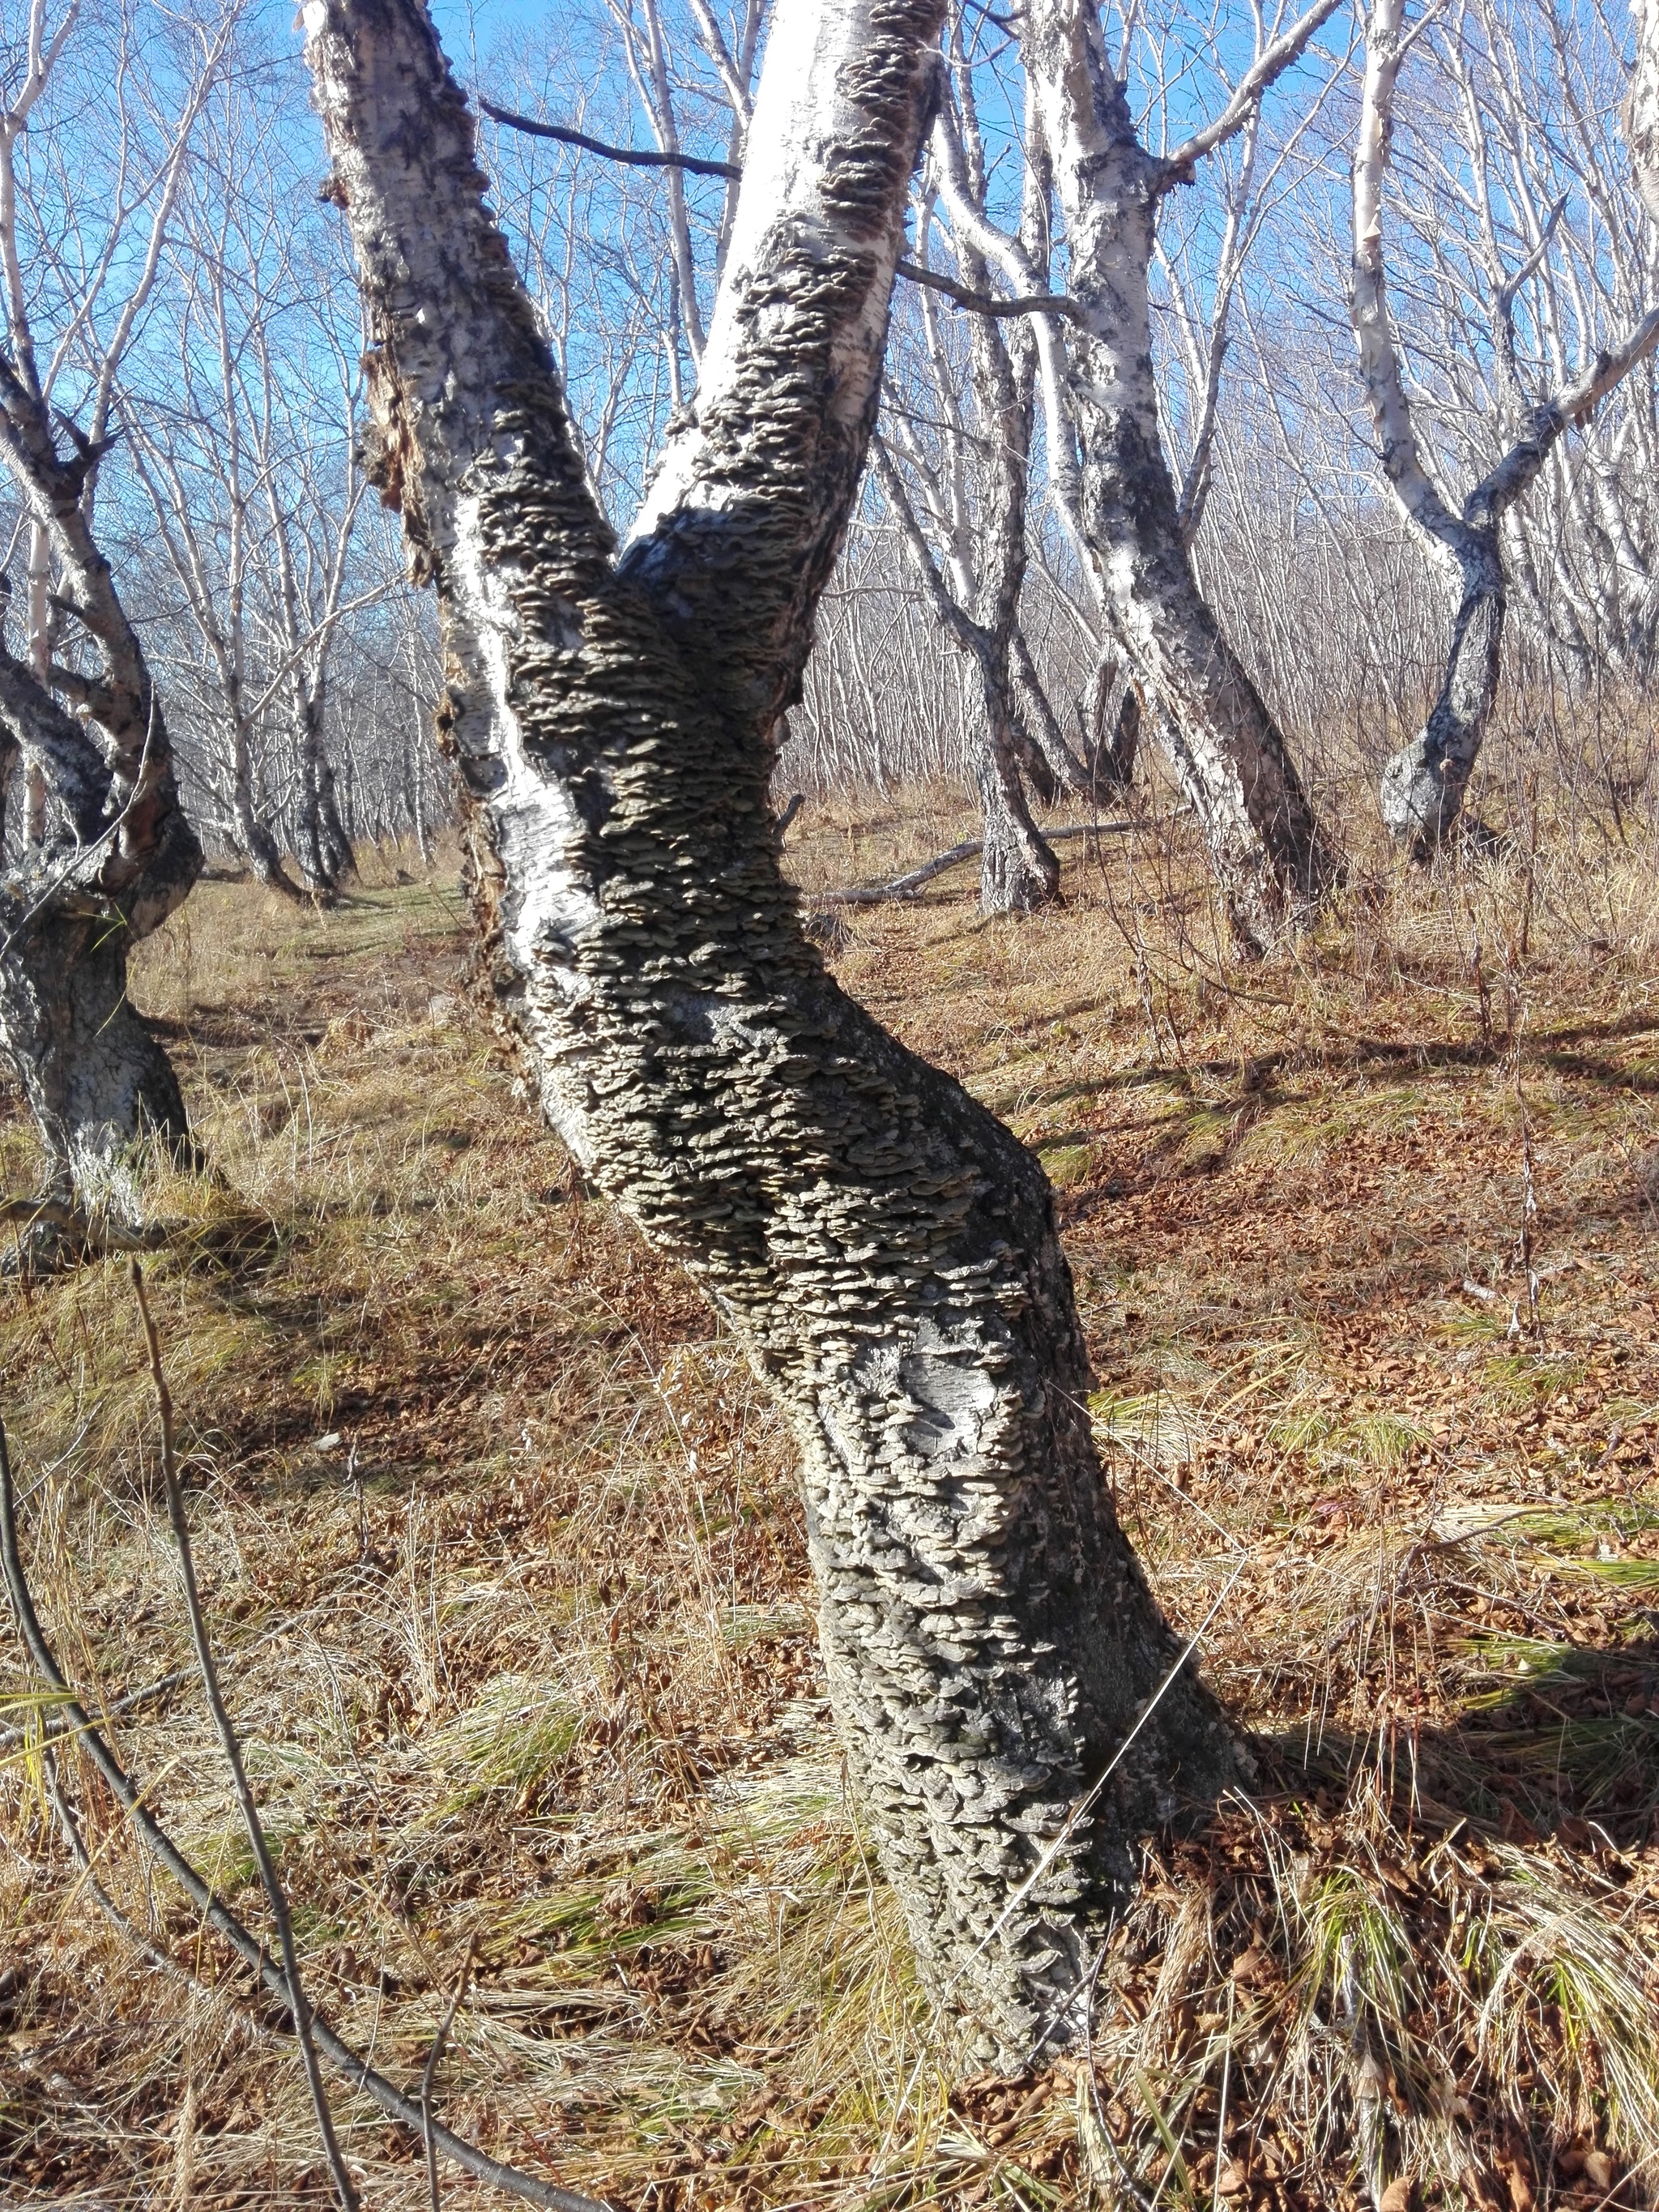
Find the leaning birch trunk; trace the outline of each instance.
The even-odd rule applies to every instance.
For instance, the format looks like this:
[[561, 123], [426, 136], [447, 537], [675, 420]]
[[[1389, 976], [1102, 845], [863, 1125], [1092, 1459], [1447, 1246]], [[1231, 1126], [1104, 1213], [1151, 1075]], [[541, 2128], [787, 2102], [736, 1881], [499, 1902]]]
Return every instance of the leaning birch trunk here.
[[1111, 609], [1112, 626], [1141, 690], [1154, 701], [1176, 774], [1201, 825], [1238, 951], [1257, 957], [1316, 906], [1336, 873], [1280, 732], [1203, 599], [1194, 575], [1158, 422], [1148, 281], [1160, 200], [1208, 147], [1199, 143], [1172, 161], [1140, 146], [1125, 92], [1109, 64], [1096, 0], [1031, 0], [1022, 18], [1021, 46], [1034, 87], [1063, 212], [1076, 326], [1070, 355], [1069, 402], [1080, 446], [1079, 523]]
[[1457, 593], [1446, 669], [1425, 727], [1385, 763], [1379, 787], [1380, 812], [1391, 834], [1419, 863], [1431, 860], [1459, 820], [1497, 697], [1508, 592], [1500, 529], [1506, 511], [1529, 489], [1570, 422], [1581, 422], [1659, 342], [1659, 310], [1650, 313], [1618, 349], [1600, 354], [1581, 378], [1541, 404], [1528, 404], [1522, 392], [1512, 319], [1514, 295], [1543, 247], [1495, 295], [1493, 353], [1516, 434], [1504, 455], [1453, 513], [1429, 473], [1419, 444], [1388, 304], [1383, 240], [1383, 195], [1398, 77], [1411, 40], [1404, 31], [1405, 0], [1374, 0], [1367, 27], [1366, 64], [1352, 174], [1354, 252], [1351, 310], [1361, 374], [1378, 442], [1382, 468], [1405, 514], [1420, 533]]
[[1025, 1150], [955, 1084], [908, 1054], [840, 992], [803, 934], [769, 808], [772, 729], [799, 690], [814, 613], [857, 492], [873, 416], [908, 178], [927, 116], [942, 0], [785, 0], [775, 16], [735, 224], [696, 395], [620, 555], [586, 483], [552, 362], [483, 196], [470, 117], [416, 0], [309, 0], [308, 52], [368, 311], [378, 482], [401, 507], [411, 564], [438, 589], [450, 673], [439, 718], [460, 775], [475, 902], [501, 1014], [523, 1042], [547, 1114], [590, 1176], [697, 1279], [784, 1406], [799, 1443], [824, 1661], [854, 1784], [933, 1990], [963, 2003], [1006, 2058], [1074, 2027], [1092, 1948], [1134, 1876], [1137, 1836], [1233, 1772], [1233, 1740], [1154, 1606], [1104, 1491], [1085, 1410], [1088, 1366], [1046, 1179]]

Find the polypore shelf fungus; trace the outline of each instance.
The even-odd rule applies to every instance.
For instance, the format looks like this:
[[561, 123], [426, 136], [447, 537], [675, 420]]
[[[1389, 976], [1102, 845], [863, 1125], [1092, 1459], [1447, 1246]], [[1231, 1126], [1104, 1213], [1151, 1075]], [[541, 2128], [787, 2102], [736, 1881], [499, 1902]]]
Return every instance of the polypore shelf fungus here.
[[1088, 1425], [1088, 1365], [1046, 1178], [1025, 1150], [955, 1083], [912, 1056], [840, 991], [802, 932], [768, 802], [773, 726], [798, 692], [817, 605], [855, 498], [873, 419], [908, 181], [933, 106], [942, 0], [782, 0], [773, 25], [732, 237], [692, 406], [678, 422], [642, 510], [619, 550], [587, 484], [553, 364], [487, 203], [469, 115], [419, 0], [311, 0], [307, 47], [360, 273], [412, 561], [437, 585], [450, 661], [442, 718], [465, 791], [475, 900], [501, 1014], [526, 1048], [546, 1112], [590, 1177], [697, 1279], [786, 1407], [799, 1443], [828, 1680], [856, 1788], [931, 1987], [965, 2006], [1007, 2060], [1073, 2027], [1099, 1934], [1133, 1875], [1136, 1837], [1220, 1788], [1235, 1771], [1235, 1740], [1159, 1614], [1112, 1512]]

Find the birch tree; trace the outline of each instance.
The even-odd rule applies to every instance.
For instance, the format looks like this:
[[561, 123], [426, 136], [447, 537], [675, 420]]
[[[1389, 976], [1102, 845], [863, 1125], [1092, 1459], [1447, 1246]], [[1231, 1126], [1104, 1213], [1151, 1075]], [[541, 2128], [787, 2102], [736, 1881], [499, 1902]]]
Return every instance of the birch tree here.
[[1006, 2058], [1076, 2024], [1105, 1917], [1133, 1879], [1136, 1835], [1231, 1774], [1232, 1740], [1158, 1612], [1113, 1515], [1089, 1431], [1086, 1358], [1046, 1180], [1025, 1151], [959, 1087], [906, 1052], [838, 989], [801, 930], [768, 805], [774, 731], [799, 687], [818, 599], [856, 496], [872, 421], [908, 179], [932, 103], [941, 0], [782, 0], [775, 17], [750, 129], [742, 187], [693, 404], [676, 424], [643, 507], [618, 548], [588, 488], [550, 357], [484, 198], [469, 115], [416, 0], [309, 0], [307, 50], [368, 313], [375, 476], [402, 511], [411, 564], [438, 587], [450, 674], [441, 716], [466, 795], [474, 900], [502, 1014], [525, 1047], [545, 1111], [589, 1175], [701, 1283], [786, 1407], [799, 1442], [828, 1680], [854, 1783], [931, 1987], [968, 2005]]
[[1636, 42], [1636, 55], [1625, 107], [1624, 119], [1637, 181], [1644, 200], [1656, 221], [1659, 221], [1659, 6], [1655, 0], [1631, 0], [1630, 14]]
[[[1021, 20], [1021, 46], [1053, 168], [1065, 237], [1073, 328], [1039, 318], [1050, 405], [1049, 433], [1073, 527], [1100, 575], [1115, 639], [1171, 752], [1176, 773], [1202, 826], [1238, 951], [1255, 957], [1322, 897], [1337, 872], [1279, 729], [1209, 611], [1194, 577], [1178, 499], [1160, 435], [1151, 327], [1149, 281], [1161, 205], [1206, 155], [1250, 125], [1264, 92], [1302, 55], [1339, 0], [1321, 0], [1275, 37], [1257, 16], [1257, 54], [1217, 118], [1164, 153], [1141, 143], [1124, 82], [1110, 64], [1097, 0], [1031, 0]], [[1037, 289], [1015, 242], [988, 228], [985, 246], [1021, 288]]]
[[1505, 444], [1460, 503], [1435, 481], [1420, 438], [1388, 305], [1383, 215], [1398, 82], [1404, 61], [1437, 9], [1405, 29], [1405, 0], [1373, 0], [1367, 32], [1365, 76], [1353, 167], [1353, 270], [1352, 316], [1362, 377], [1387, 482], [1456, 594], [1450, 642], [1439, 692], [1422, 729], [1388, 762], [1382, 777], [1379, 805], [1389, 831], [1420, 861], [1431, 856], [1457, 822], [1495, 702], [1509, 588], [1503, 536], [1504, 516], [1528, 491], [1571, 423], [1581, 422], [1659, 343], [1659, 309], [1648, 313], [1625, 337], [1541, 399], [1529, 399], [1524, 386], [1516, 328], [1517, 297], [1551, 249], [1552, 221], [1517, 267], [1504, 267], [1495, 228], [1490, 226], [1491, 342], [1505, 402]]
[[[926, 368], [915, 408], [890, 387], [884, 439], [875, 446], [876, 476], [941, 629], [966, 656], [977, 680], [981, 723], [975, 750], [975, 779], [982, 817], [981, 909], [988, 914], [1033, 911], [1058, 896], [1060, 868], [1030, 813], [1026, 783], [1052, 800], [1063, 787], [1082, 793], [1087, 780], [1049, 716], [1028, 653], [1023, 653], [1025, 714], [1016, 704], [1016, 642], [1027, 554], [1027, 501], [1031, 473], [1036, 354], [1028, 318], [969, 311], [965, 336], [946, 331], [939, 292], [921, 283], [913, 307]], [[973, 69], [957, 30], [951, 34], [951, 96], [935, 128], [949, 135], [953, 160], [983, 203], [987, 155], [978, 122]], [[1027, 148], [1020, 234], [1023, 247], [1034, 258], [1046, 246], [1048, 207], [1040, 141]], [[971, 239], [955, 238], [958, 283], [969, 298], [987, 298], [992, 276]], [[934, 192], [924, 191], [917, 206], [919, 275], [926, 275]]]
[[[44, 794], [18, 864], [0, 888], [0, 1043], [21, 1082], [46, 1153], [48, 1195], [111, 1206], [124, 1200], [121, 1161], [134, 1141], [150, 1130], [182, 1146], [189, 1140], [182, 1096], [164, 1049], [131, 1004], [125, 985], [130, 950], [181, 903], [200, 869], [200, 847], [179, 804], [167, 723], [142, 643], [123, 604], [93, 521], [100, 465], [111, 445], [116, 377], [152, 289], [191, 133], [228, 46], [229, 20], [180, 25], [150, 84], [139, 85], [138, 27], [125, 17], [113, 25], [113, 55], [72, 0], [53, 21], [46, 0], [31, 0], [21, 60], [0, 128], [0, 267], [3, 268], [7, 337], [0, 358], [0, 453], [26, 517], [32, 544], [26, 650], [0, 645], [0, 718]], [[114, 61], [111, 162], [101, 173], [88, 160], [64, 193], [58, 141], [98, 76], [106, 100]], [[44, 139], [35, 138], [52, 94], [72, 65], [76, 76]], [[34, 577], [44, 571], [50, 588], [43, 622]], [[35, 1257], [44, 1257], [54, 1235], [43, 1225]]]

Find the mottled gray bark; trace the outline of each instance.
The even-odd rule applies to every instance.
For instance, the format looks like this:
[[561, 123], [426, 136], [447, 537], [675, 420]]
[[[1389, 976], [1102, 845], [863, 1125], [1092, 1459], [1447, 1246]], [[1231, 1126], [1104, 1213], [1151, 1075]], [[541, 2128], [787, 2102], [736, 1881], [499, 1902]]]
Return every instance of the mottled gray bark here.
[[1079, 706], [1091, 796], [1098, 800], [1122, 797], [1133, 786], [1138, 757], [1142, 717], [1140, 701], [1133, 684], [1122, 681], [1122, 660], [1115, 648], [1109, 647], [1097, 662]]
[[[325, 684], [296, 672], [292, 699], [300, 793], [296, 811], [295, 855], [307, 889], [322, 899], [331, 899], [343, 878], [356, 873], [355, 857], [339, 817], [333, 771], [324, 744]], [[424, 852], [424, 836], [416, 801], [417, 832]]]
[[988, 720], [977, 765], [976, 781], [982, 819], [981, 908], [987, 915], [1030, 913], [1052, 902], [1060, 895], [1060, 863], [1031, 816], [1020, 765], [1018, 734], [1011, 714], [1004, 667], [1002, 683], [981, 678], [982, 704]]
[[[55, 1194], [101, 1206], [125, 1204], [125, 1159], [134, 1143], [154, 1131], [180, 1149], [190, 1141], [182, 1097], [167, 1056], [126, 997], [130, 948], [167, 917], [185, 897], [201, 867], [201, 849], [179, 805], [165, 721], [140, 644], [127, 619], [85, 513], [86, 481], [95, 458], [81, 445], [61, 455], [44, 401], [9, 359], [0, 356], [0, 458], [48, 539], [59, 569], [59, 596], [100, 661], [99, 673], [50, 666], [51, 686], [0, 648], [0, 719], [52, 791], [46, 833], [0, 889], [0, 1044], [26, 1091], [46, 1158], [46, 1182]], [[73, 697], [82, 714], [66, 714], [53, 692]]]
[[[1137, 1837], [1233, 1772], [1232, 1738], [1188, 1669], [1147, 1709], [1180, 1656], [1115, 1521], [1089, 1432], [1087, 1362], [1046, 1179], [1029, 1154], [957, 1085], [907, 1052], [840, 992], [802, 932], [769, 806], [772, 729], [798, 690], [815, 609], [856, 495], [872, 421], [908, 177], [927, 116], [941, 0], [784, 0], [775, 16], [737, 213], [696, 394], [620, 555], [586, 484], [555, 371], [483, 194], [468, 112], [415, 0], [309, 0], [308, 53], [368, 311], [378, 478], [402, 509], [412, 565], [439, 590], [450, 678], [440, 718], [464, 788], [475, 902], [502, 1017], [522, 1041], [546, 1111], [588, 1175], [700, 1281], [786, 1409], [799, 1444], [824, 1661], [853, 1781], [932, 1988], [967, 2005], [992, 2046], [1017, 2061], [1047, 2024], [1070, 2032], [1093, 1945], [1135, 1875]], [[1107, 1787], [1067, 1827], [1082, 1794], [1116, 1759]]]
[[[1336, 873], [1280, 732], [1204, 601], [1191, 568], [1176, 495], [1160, 439], [1153, 375], [1148, 278], [1160, 202], [1211, 146], [1244, 124], [1262, 87], [1293, 53], [1289, 39], [1267, 50], [1221, 122], [1171, 160], [1152, 155], [1139, 143], [1124, 85], [1112, 73], [1094, 0], [1030, 0], [1022, 19], [1021, 49], [1034, 87], [1064, 218], [1075, 328], [1070, 341], [1068, 402], [1079, 442], [1078, 516], [1110, 608], [1113, 629], [1144, 696], [1154, 700], [1178, 778], [1200, 822], [1240, 952], [1256, 957], [1316, 904]], [[1327, 0], [1297, 27], [1302, 44], [1337, 2]]]

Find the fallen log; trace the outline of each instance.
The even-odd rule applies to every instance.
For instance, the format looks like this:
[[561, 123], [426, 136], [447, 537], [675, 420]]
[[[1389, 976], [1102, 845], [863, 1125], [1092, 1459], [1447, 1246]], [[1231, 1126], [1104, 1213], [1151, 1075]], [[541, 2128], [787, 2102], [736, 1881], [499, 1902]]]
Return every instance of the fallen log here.
[[[812, 910], [848, 906], [867, 906], [911, 897], [930, 882], [950, 869], [981, 856], [983, 840], [973, 840], [959, 844], [904, 875], [888, 883], [849, 887], [808, 895], [806, 902]], [[1050, 844], [1066, 840], [1127, 833], [1132, 825], [1125, 821], [1102, 824], [1092, 823], [1042, 830], [1044, 841]]]

